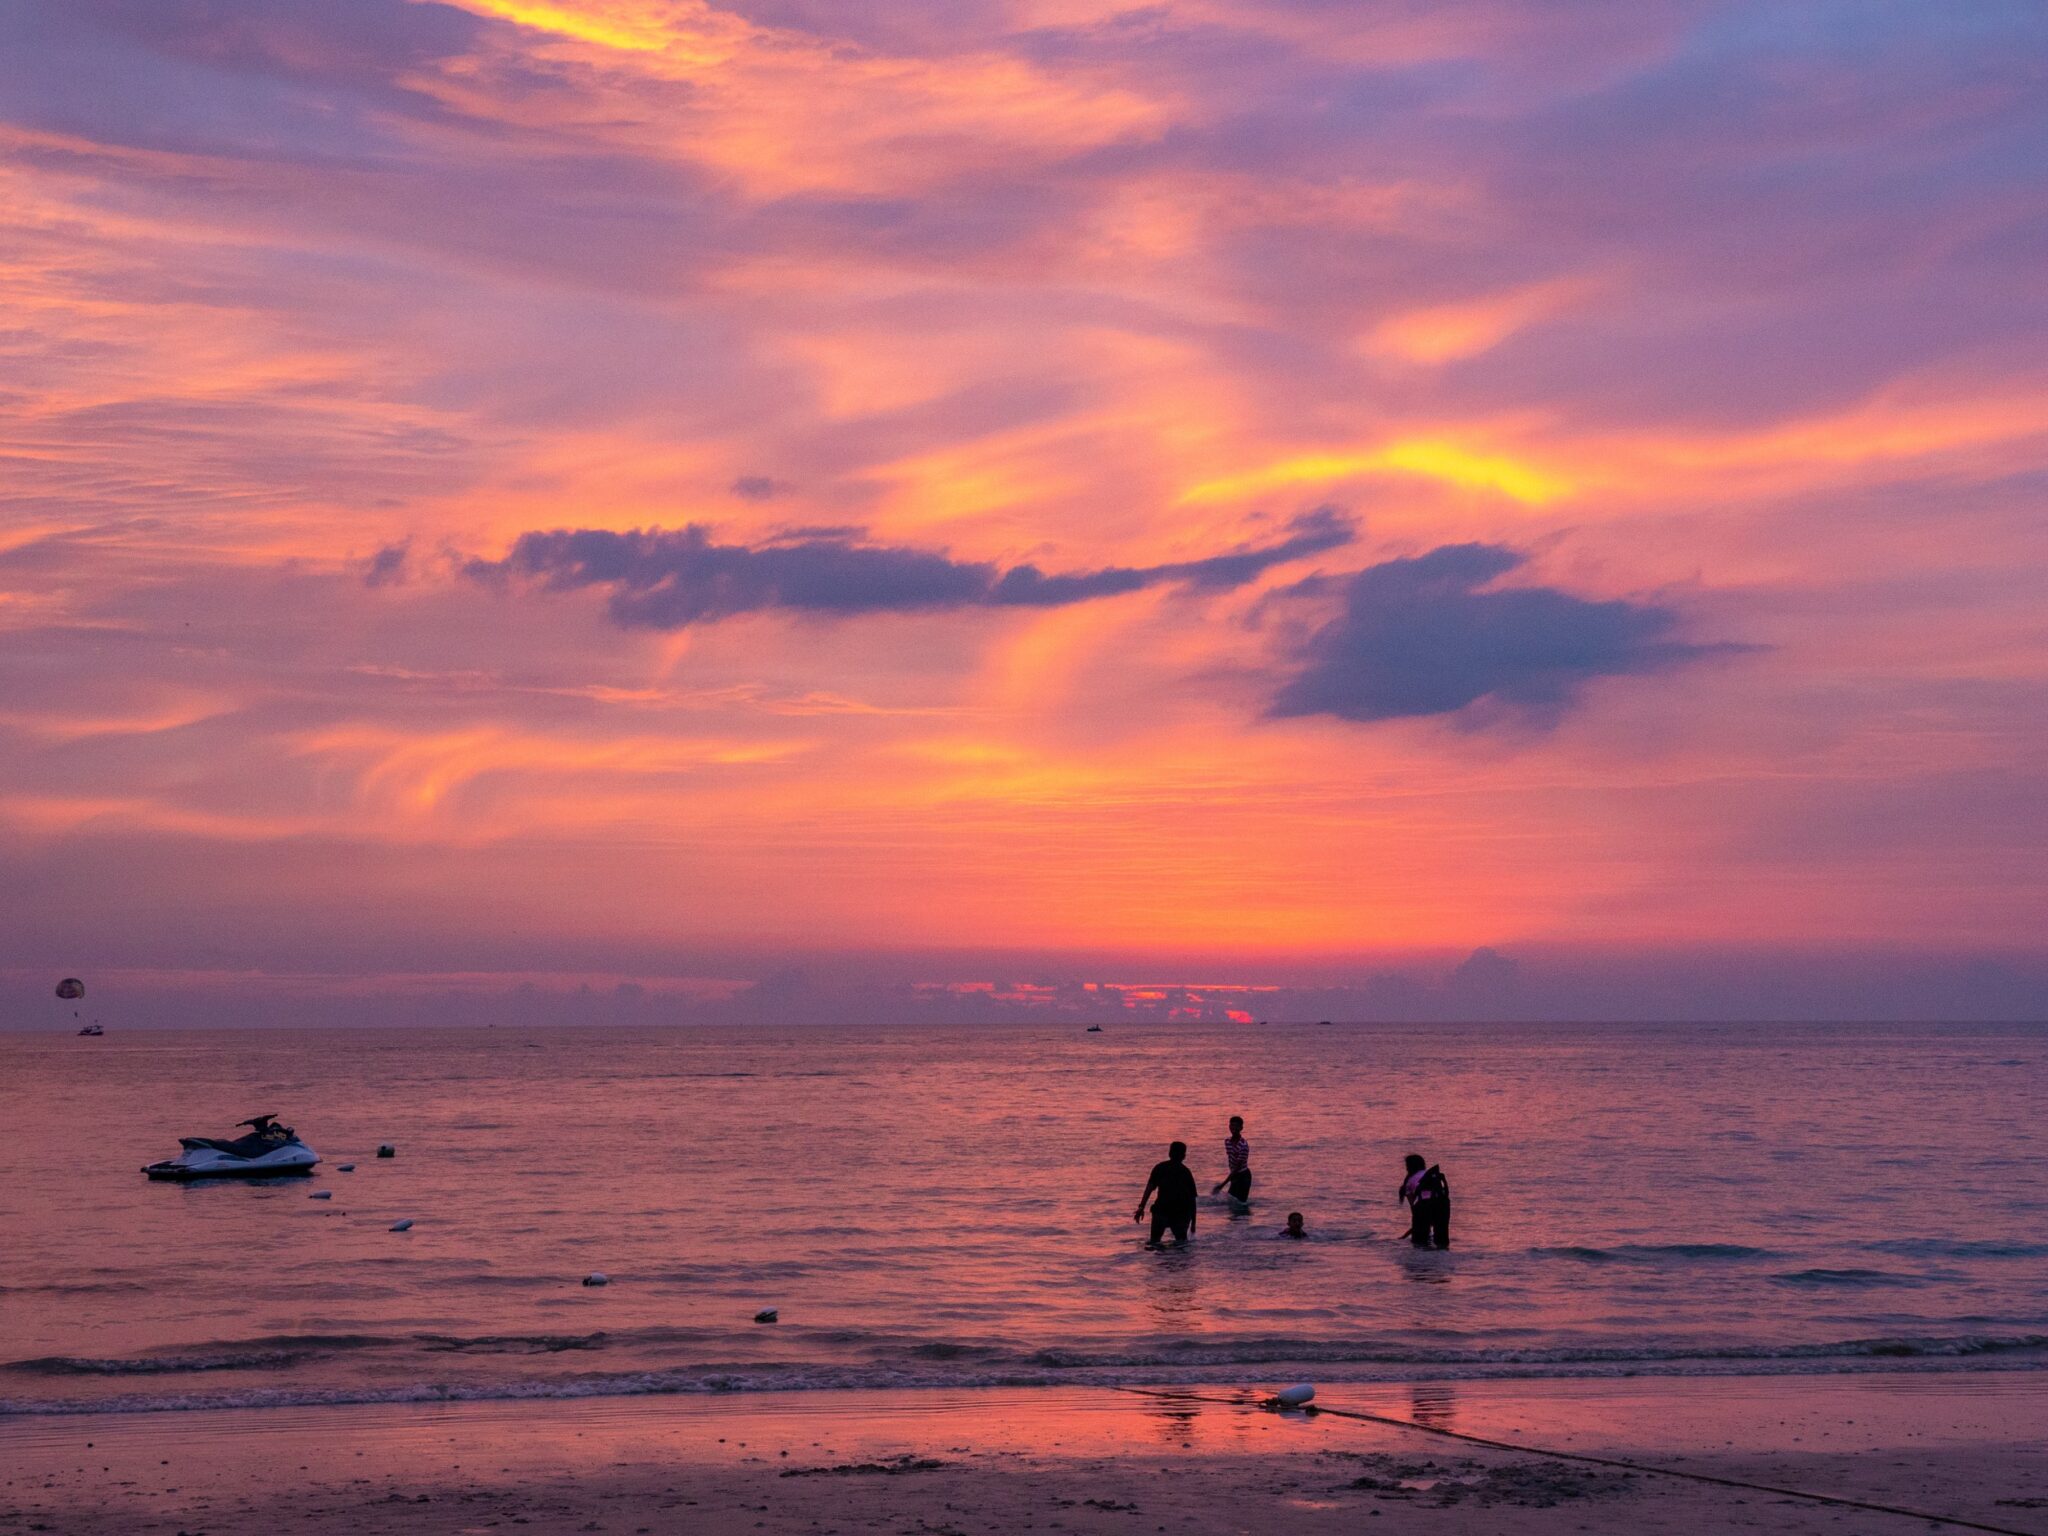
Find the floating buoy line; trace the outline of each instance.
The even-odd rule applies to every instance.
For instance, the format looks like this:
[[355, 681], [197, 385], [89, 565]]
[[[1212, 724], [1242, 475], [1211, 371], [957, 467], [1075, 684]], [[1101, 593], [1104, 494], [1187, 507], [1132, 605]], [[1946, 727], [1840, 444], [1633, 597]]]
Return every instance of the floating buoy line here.
[[1503, 1451], [1611, 1468], [1905, 1518], [2001, 1536], [2039, 1536], [2034, 1533], [1957, 1516], [1941, 1515], [1899, 1506], [1621, 1459], [1495, 1439], [1362, 1410], [1334, 1408], [1306, 1401], [1282, 1401], [1288, 1394], [1259, 1401], [1156, 1388], [1118, 1387], [1120, 1392], [1171, 1401], [1194, 1401], [1331, 1416], [1403, 1429]]

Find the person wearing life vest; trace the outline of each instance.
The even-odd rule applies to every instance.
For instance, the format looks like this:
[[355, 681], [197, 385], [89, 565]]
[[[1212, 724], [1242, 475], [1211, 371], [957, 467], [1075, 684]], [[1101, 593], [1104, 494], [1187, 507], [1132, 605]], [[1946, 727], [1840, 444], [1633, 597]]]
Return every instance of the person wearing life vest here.
[[1225, 1179], [1215, 1185], [1211, 1195], [1219, 1193], [1228, 1185], [1232, 1199], [1240, 1203], [1248, 1202], [1252, 1183], [1252, 1175], [1249, 1166], [1249, 1145], [1243, 1134], [1244, 1122], [1243, 1117], [1232, 1115], [1228, 1123], [1229, 1135], [1224, 1144], [1228, 1171]]
[[1408, 1235], [1415, 1248], [1449, 1248], [1450, 1196], [1447, 1180], [1438, 1166], [1425, 1164], [1424, 1157], [1410, 1153], [1405, 1160], [1406, 1176], [1396, 1197], [1411, 1209], [1411, 1225]]

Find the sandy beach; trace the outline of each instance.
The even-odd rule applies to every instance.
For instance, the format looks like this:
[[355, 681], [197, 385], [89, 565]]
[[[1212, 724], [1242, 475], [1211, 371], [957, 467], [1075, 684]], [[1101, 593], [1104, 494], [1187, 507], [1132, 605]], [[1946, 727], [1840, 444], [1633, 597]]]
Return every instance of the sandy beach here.
[[[49, 1417], [0, 1425], [0, 1532], [104, 1533], [409, 1532], [985, 1532], [1031, 1530], [1083, 1533], [1305, 1531], [1463, 1532], [1902, 1531], [1935, 1529], [1924, 1520], [1465, 1443], [1330, 1414], [1276, 1414], [1207, 1388], [1147, 1395], [1101, 1390], [763, 1394], [743, 1399], [619, 1399]], [[2030, 1375], [1462, 1383], [1330, 1391], [1327, 1404], [1494, 1438], [1912, 1509], [2007, 1532], [2048, 1532], [2048, 1454], [2040, 1432], [2048, 1386]]]

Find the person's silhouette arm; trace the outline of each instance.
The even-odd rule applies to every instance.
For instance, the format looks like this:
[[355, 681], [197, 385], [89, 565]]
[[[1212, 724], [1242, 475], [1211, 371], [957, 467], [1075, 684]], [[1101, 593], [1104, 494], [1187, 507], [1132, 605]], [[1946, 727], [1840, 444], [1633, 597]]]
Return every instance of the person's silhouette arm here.
[[1134, 1221], [1142, 1223], [1145, 1218], [1147, 1204], [1152, 1198], [1158, 1185], [1158, 1177], [1156, 1168], [1148, 1180], [1134, 1215]]

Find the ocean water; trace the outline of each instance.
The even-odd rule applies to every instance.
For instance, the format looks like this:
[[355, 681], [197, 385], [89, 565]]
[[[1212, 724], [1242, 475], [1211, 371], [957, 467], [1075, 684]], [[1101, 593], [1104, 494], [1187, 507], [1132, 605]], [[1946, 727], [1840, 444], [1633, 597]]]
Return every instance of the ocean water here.
[[[884, 1387], [1787, 1372], [2048, 1368], [2048, 1030], [2007, 1027], [1113, 1026], [1097, 1035], [1066, 1027], [117, 1031], [103, 1037], [0, 1035], [0, 1414], [231, 1405]], [[145, 1181], [139, 1166], [258, 1111], [279, 1112], [325, 1159], [312, 1180], [177, 1186]], [[1245, 1114], [1257, 1183], [1248, 1214], [1208, 1199], [1188, 1250], [1148, 1253], [1130, 1215], [1148, 1168], [1178, 1136], [1204, 1189], [1222, 1176], [1224, 1121]], [[1393, 1194], [1409, 1149], [1441, 1162], [1455, 1188], [1453, 1250], [1412, 1251]], [[1289, 1209], [1306, 1213], [1310, 1242], [1276, 1236]]]

